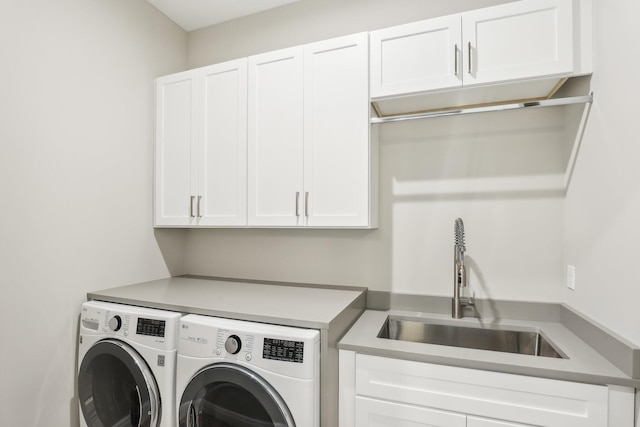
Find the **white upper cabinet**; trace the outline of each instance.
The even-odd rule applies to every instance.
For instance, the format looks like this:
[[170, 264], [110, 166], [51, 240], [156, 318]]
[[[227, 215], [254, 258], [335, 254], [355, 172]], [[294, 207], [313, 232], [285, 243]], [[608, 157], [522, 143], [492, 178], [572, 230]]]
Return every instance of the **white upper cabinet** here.
[[463, 56], [463, 85], [474, 85], [537, 77], [569, 75], [573, 70], [573, 45], [572, 0], [530, 0], [516, 2], [469, 12], [462, 14]]
[[590, 72], [590, 22], [590, 0], [523, 0], [477, 10], [374, 31], [370, 34], [371, 64], [371, 97], [380, 115], [389, 115], [401, 112], [412, 112], [465, 105], [471, 105], [519, 99], [543, 98], [552, 94], [565, 77]]
[[452, 15], [370, 32], [371, 60], [370, 76], [371, 82], [371, 98], [384, 97], [430, 90], [460, 87], [461, 83], [461, 23], [460, 15]]
[[195, 219], [194, 212], [194, 191], [196, 184], [196, 173], [192, 164], [192, 158], [196, 150], [197, 128], [197, 82], [196, 73], [189, 71], [159, 78], [156, 81], [156, 124], [154, 213], [156, 226], [190, 226]]
[[156, 134], [155, 225], [162, 227], [232, 226], [246, 224], [246, 126], [247, 120], [246, 103], [246, 59], [241, 59], [159, 78], [156, 81]]
[[369, 227], [372, 223], [370, 205], [370, 158], [368, 82], [366, 78], [368, 71], [368, 45], [366, 32], [355, 35], [306, 45], [304, 50], [304, 221], [306, 226], [349, 227]]
[[198, 214], [198, 226], [226, 226], [247, 225], [247, 205], [246, 201], [247, 187], [247, 59], [240, 59], [199, 69], [200, 95], [199, 117], [198, 186], [198, 195], [201, 199]]
[[301, 224], [303, 181], [303, 49], [301, 46], [249, 57], [249, 72], [248, 183], [248, 224], [254, 226], [296, 226]]
[[367, 33], [344, 37], [249, 57], [248, 220], [249, 226], [280, 227], [374, 227], [371, 203], [371, 147], [369, 142], [368, 53]]

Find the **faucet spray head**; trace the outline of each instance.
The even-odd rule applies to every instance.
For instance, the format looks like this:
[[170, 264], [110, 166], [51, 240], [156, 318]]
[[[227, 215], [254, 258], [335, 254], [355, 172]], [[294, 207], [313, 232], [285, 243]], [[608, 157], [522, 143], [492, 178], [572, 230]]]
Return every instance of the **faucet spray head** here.
[[463, 220], [461, 218], [457, 218], [455, 221], [454, 229], [455, 235], [455, 245], [459, 247], [463, 251], [465, 251], [464, 226]]

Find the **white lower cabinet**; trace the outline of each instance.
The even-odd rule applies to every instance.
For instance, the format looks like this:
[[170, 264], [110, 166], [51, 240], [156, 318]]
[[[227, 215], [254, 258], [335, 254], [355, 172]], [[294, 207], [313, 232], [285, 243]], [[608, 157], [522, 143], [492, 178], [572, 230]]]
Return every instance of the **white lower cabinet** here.
[[626, 423], [620, 424], [620, 413], [633, 414], [633, 404], [611, 406], [611, 387], [462, 368], [360, 354], [340, 349], [340, 427], [415, 427], [422, 426], [455, 427], [511, 427], [534, 426], [582, 427], [631, 426]]
[[449, 412], [417, 406], [379, 400], [360, 396], [356, 396], [355, 401], [355, 408], [356, 418], [355, 427], [422, 427], [466, 427], [466, 415], [458, 413]]
[[466, 426], [469, 427], [528, 427], [523, 424], [510, 422], [499, 420], [483, 418], [472, 416], [467, 416], [467, 421]]

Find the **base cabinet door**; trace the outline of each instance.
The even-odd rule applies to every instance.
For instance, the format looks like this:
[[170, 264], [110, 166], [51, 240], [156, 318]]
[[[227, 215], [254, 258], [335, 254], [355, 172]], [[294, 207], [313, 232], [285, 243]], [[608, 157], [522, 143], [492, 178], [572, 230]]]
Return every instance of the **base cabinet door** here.
[[473, 416], [467, 416], [467, 427], [527, 427], [531, 425], [529, 425], [499, 420], [484, 418], [477, 417]]
[[466, 415], [462, 414], [421, 407], [385, 401], [359, 396], [355, 398], [355, 409], [356, 423], [355, 427], [466, 427]]
[[[343, 399], [343, 424], [355, 419], [356, 426], [397, 426], [392, 421], [394, 416], [400, 420], [406, 419], [406, 426], [432, 425], [436, 426], [501, 427], [537, 426], [544, 427], [607, 427], [610, 396], [608, 388], [604, 386], [478, 370], [374, 356], [343, 351], [340, 355], [341, 369], [351, 369], [352, 375], [342, 374], [341, 389], [352, 393], [355, 410], [352, 414]], [[428, 424], [434, 410], [444, 422]], [[456, 422], [460, 416], [463, 424], [445, 424], [449, 422]], [[627, 412], [632, 405], [628, 405], [622, 409]]]

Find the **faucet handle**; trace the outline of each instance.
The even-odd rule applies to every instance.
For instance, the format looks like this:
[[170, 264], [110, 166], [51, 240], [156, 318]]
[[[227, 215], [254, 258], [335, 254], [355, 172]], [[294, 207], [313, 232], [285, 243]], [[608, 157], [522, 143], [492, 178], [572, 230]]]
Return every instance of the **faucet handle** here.
[[460, 300], [462, 305], [465, 306], [475, 306], [475, 292], [473, 292], [471, 296], [465, 297], [461, 297]]

